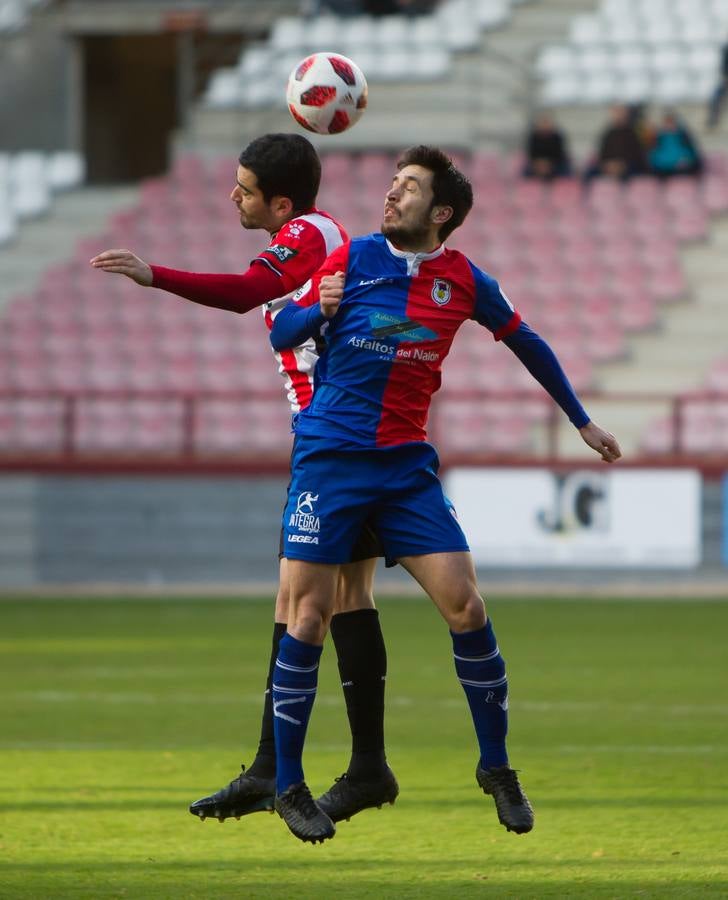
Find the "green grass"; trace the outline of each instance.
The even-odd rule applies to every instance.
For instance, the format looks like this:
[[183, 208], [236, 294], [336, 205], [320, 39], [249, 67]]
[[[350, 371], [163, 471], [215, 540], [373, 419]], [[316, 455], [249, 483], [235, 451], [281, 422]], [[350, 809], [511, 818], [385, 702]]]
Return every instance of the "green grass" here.
[[[0, 898], [10, 898], [324, 898], [617, 898], [728, 897], [728, 603], [695, 602], [494, 600], [489, 606], [509, 668], [511, 695], [510, 753], [536, 810], [536, 829], [528, 836], [509, 835], [497, 823], [492, 804], [474, 785], [475, 743], [467, 708], [454, 674], [447, 631], [427, 601], [382, 599], [379, 604], [389, 649], [387, 738], [389, 757], [402, 792], [396, 806], [367, 812], [340, 826], [335, 840], [316, 848], [296, 842], [276, 815], [257, 814], [237, 821], [201, 823], [186, 812], [188, 802], [224, 785], [250, 757], [257, 741], [262, 685], [270, 641], [271, 601], [188, 600], [8, 601], [0, 603]], [[327, 647], [306, 752], [307, 778], [313, 790], [323, 790], [348, 762], [348, 733], [331, 647]]]

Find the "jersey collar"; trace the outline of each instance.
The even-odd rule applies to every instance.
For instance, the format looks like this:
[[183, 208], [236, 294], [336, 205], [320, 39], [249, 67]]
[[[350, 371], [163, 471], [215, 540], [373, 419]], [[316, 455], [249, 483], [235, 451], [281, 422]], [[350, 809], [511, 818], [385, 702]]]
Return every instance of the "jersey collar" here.
[[435, 250], [429, 253], [417, 253], [400, 250], [385, 237], [386, 244], [389, 250], [394, 256], [406, 260], [408, 275], [418, 275], [420, 266], [423, 262], [435, 259], [443, 253], [445, 248], [444, 244], [440, 244]]

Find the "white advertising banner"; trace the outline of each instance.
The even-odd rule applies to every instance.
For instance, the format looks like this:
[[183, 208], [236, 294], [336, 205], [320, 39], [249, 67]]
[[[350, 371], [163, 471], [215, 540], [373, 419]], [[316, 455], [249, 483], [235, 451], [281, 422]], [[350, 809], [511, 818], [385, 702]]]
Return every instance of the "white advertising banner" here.
[[701, 562], [701, 476], [697, 471], [682, 469], [633, 469], [618, 471], [579, 470], [560, 475], [543, 469], [493, 469], [459, 468], [448, 471], [444, 487], [454, 506], [473, 553], [475, 564], [516, 568], [572, 567], [689, 569]]

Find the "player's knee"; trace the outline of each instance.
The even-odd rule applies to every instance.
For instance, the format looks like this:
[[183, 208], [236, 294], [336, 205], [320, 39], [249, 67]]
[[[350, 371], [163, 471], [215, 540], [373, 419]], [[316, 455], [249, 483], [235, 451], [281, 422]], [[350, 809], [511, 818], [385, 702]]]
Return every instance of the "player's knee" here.
[[308, 643], [319, 644], [323, 642], [329, 627], [331, 616], [331, 612], [316, 605], [307, 605], [299, 605], [293, 626], [289, 622], [289, 630], [297, 639]]
[[483, 627], [486, 621], [485, 608], [482, 599], [478, 593], [469, 590], [458, 595], [453, 595], [447, 609], [446, 619], [450, 628], [453, 632], [460, 633], [476, 630]]

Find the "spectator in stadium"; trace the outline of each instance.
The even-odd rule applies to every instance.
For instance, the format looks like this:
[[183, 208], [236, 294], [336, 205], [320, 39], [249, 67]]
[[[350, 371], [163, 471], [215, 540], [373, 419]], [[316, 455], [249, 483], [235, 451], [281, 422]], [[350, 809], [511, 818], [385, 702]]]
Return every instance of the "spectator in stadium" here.
[[542, 111], [535, 118], [527, 135], [525, 151], [526, 159], [522, 173], [524, 177], [549, 181], [557, 177], [571, 176], [572, 167], [566, 138], [562, 130], [558, 128], [552, 114], [547, 111]]
[[673, 176], [700, 175], [704, 168], [702, 156], [693, 136], [687, 127], [672, 110], [666, 110], [655, 132], [648, 158], [651, 172], [661, 178], [668, 178]]
[[595, 177], [602, 176], [624, 181], [636, 175], [647, 173], [647, 163], [645, 147], [633, 122], [629, 107], [622, 105], [616, 105], [611, 108], [609, 123], [600, 136], [595, 158], [584, 174], [584, 178], [588, 181]]
[[[509, 830], [524, 834], [533, 827], [533, 812], [506, 753], [508, 693], [505, 665], [481, 596], [467, 542], [438, 479], [438, 458], [424, 431], [431, 398], [440, 385], [442, 363], [462, 322], [473, 318], [506, 344], [560, 405], [586, 442], [607, 463], [621, 456], [616, 439], [589, 419], [549, 346], [524, 323], [495, 280], [458, 252], [444, 248], [443, 242], [463, 222], [474, 202], [470, 183], [438, 148], [419, 146], [404, 152], [385, 198], [381, 232], [349, 241], [333, 251], [306, 291], [279, 313], [271, 332], [272, 345], [279, 350], [317, 334], [328, 344], [317, 365], [318, 386], [311, 404], [296, 418], [292, 476], [283, 526], [291, 547], [288, 563], [291, 591], [291, 614], [273, 678], [273, 703], [297, 702], [295, 716], [275, 719], [278, 761], [276, 808], [294, 835], [303, 841], [318, 842], [333, 837], [336, 827], [312, 799], [301, 764], [306, 730], [316, 692], [317, 668], [335, 597], [340, 564], [348, 558], [350, 544], [368, 510], [373, 513], [386, 556], [397, 559], [431, 597], [450, 628], [456, 672], [470, 707], [480, 751], [475, 778], [485, 793], [493, 796], [499, 820]], [[305, 489], [316, 498], [317, 543], [300, 540], [311, 534], [310, 523], [296, 518], [297, 499]]]
[[709, 100], [707, 125], [708, 129], [715, 129], [719, 123], [728, 91], [728, 36], [721, 48], [721, 55], [719, 67], [718, 81], [712, 92]]
[[[245, 229], [264, 229], [270, 233], [270, 242], [243, 274], [220, 275], [185, 272], [148, 264], [128, 250], [106, 250], [90, 261], [93, 266], [107, 272], [123, 274], [142, 286], [160, 288], [206, 306], [242, 313], [263, 305], [268, 328], [290, 296], [311, 278], [331, 250], [342, 243], [347, 233], [329, 214], [314, 208], [322, 170], [319, 158], [310, 141], [297, 134], [267, 134], [251, 142], [241, 153], [231, 196]], [[376, 536], [367, 525], [342, 572], [336, 611], [331, 624], [352, 735], [352, 754], [349, 768], [320, 800], [332, 819], [348, 818], [365, 808], [396, 800], [398, 784], [386, 761], [384, 746], [384, 685], [386, 673], [386, 649], [372, 595], [373, 578], [379, 546]], [[207, 816], [222, 819], [273, 808], [276, 776], [271, 678], [288, 615], [289, 595], [286, 556], [280, 549], [280, 585], [276, 596], [272, 646], [258, 752], [251, 766], [221, 790], [192, 804], [189, 811], [203, 819]], [[310, 403], [317, 350], [314, 341], [306, 341], [289, 353], [277, 355], [294, 413]]]

